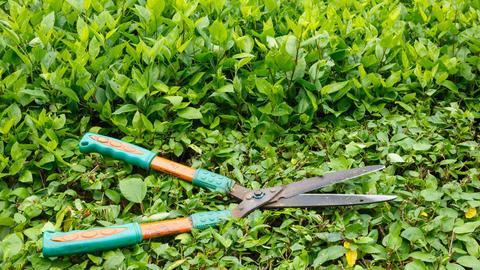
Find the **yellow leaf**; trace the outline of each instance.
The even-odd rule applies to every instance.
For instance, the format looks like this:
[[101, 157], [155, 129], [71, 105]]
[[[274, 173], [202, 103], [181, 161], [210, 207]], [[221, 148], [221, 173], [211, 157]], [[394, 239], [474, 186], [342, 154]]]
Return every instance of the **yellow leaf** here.
[[428, 214], [425, 212], [423, 211], [419, 214], [424, 217], [428, 217]]
[[468, 219], [470, 219], [476, 216], [477, 213], [476, 208], [469, 208], [465, 214], [465, 217]]
[[357, 251], [355, 250], [348, 250], [345, 254], [345, 255], [347, 262], [350, 267], [354, 266], [357, 259]]
[[350, 242], [346, 241], [345, 240], [344, 244], [343, 244], [346, 249], [349, 249], [350, 247]]
[[91, 5], [91, 0], [84, 0], [82, 5], [85, 10], [89, 10], [89, 9]]

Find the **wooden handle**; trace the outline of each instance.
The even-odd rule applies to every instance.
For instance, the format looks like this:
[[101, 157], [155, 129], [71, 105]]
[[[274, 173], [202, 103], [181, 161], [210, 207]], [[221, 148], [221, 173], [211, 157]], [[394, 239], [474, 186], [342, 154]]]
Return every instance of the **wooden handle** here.
[[142, 235], [142, 239], [146, 239], [163, 236], [175, 234], [185, 233], [191, 231], [193, 226], [191, 218], [177, 218], [179, 219], [168, 220], [148, 223], [140, 224], [140, 227]]
[[192, 182], [192, 180], [196, 170], [192, 168], [175, 162], [158, 156], [154, 157], [150, 164], [151, 169], [167, 173], [179, 178], [180, 178], [189, 182]]

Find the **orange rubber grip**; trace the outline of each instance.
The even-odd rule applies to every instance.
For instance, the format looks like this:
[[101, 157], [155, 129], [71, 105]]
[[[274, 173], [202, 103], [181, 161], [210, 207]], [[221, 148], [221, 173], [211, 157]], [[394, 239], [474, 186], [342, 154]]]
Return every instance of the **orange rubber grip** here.
[[191, 231], [193, 226], [191, 218], [181, 218], [169, 220], [147, 223], [140, 224], [140, 227], [142, 235], [142, 239], [146, 239], [163, 236], [175, 234], [185, 233]]
[[157, 156], [155, 157], [154, 157], [150, 164], [151, 169], [167, 173], [179, 178], [180, 178], [189, 182], [191, 182], [195, 173], [195, 169], [175, 162], [158, 156]]
[[60, 242], [65, 242], [82, 240], [86, 240], [96, 238], [100, 238], [111, 235], [117, 234], [123, 231], [127, 230], [127, 228], [98, 228], [100, 229], [95, 229], [78, 232], [55, 237], [51, 238], [51, 241]]

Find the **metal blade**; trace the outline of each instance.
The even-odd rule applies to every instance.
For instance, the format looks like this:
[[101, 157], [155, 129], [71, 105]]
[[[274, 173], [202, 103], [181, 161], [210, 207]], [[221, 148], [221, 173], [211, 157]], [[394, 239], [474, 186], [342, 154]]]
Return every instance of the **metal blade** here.
[[235, 182], [229, 193], [232, 196], [237, 199], [241, 201], [245, 199], [246, 195], [252, 191], [242, 186]]
[[388, 195], [376, 195], [332, 194], [300, 194], [290, 198], [285, 198], [262, 206], [261, 208], [276, 208], [299, 207], [318, 207], [341, 206], [347, 206], [367, 204], [384, 202], [393, 200], [397, 198], [396, 196]]
[[308, 192], [322, 187], [336, 183], [342, 182], [347, 180], [365, 175], [377, 171], [381, 170], [385, 167], [382, 165], [372, 165], [374, 166], [369, 166], [347, 170], [329, 173], [323, 176], [310, 178], [300, 181], [285, 185], [283, 191], [278, 194], [272, 202], [285, 198], [290, 198], [296, 195]]

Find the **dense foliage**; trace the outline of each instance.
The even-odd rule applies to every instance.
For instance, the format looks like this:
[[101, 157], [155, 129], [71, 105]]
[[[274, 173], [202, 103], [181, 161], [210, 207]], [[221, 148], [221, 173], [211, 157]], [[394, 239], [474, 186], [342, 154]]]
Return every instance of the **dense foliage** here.
[[[0, 2], [0, 262], [2, 269], [207, 269], [211, 268], [288, 269], [463, 269], [479, 267], [480, 148], [480, 89], [480, 5], [478, 1], [349, 1], [199, 0], [193, 1], [13, 0]], [[256, 211], [239, 221], [230, 221], [217, 228], [148, 241], [136, 246], [93, 254], [49, 259], [41, 256], [42, 230], [53, 229], [66, 231], [136, 221], [151, 221], [190, 215], [196, 212], [233, 207], [233, 200], [191, 186], [168, 175], [147, 171], [95, 154], [81, 154], [77, 146], [79, 138], [87, 131], [99, 132], [149, 148], [170, 159], [223, 174], [248, 187], [274, 186], [331, 171], [374, 164], [386, 164], [384, 172], [322, 190], [322, 192], [395, 194], [400, 198], [395, 202], [363, 207]]]

